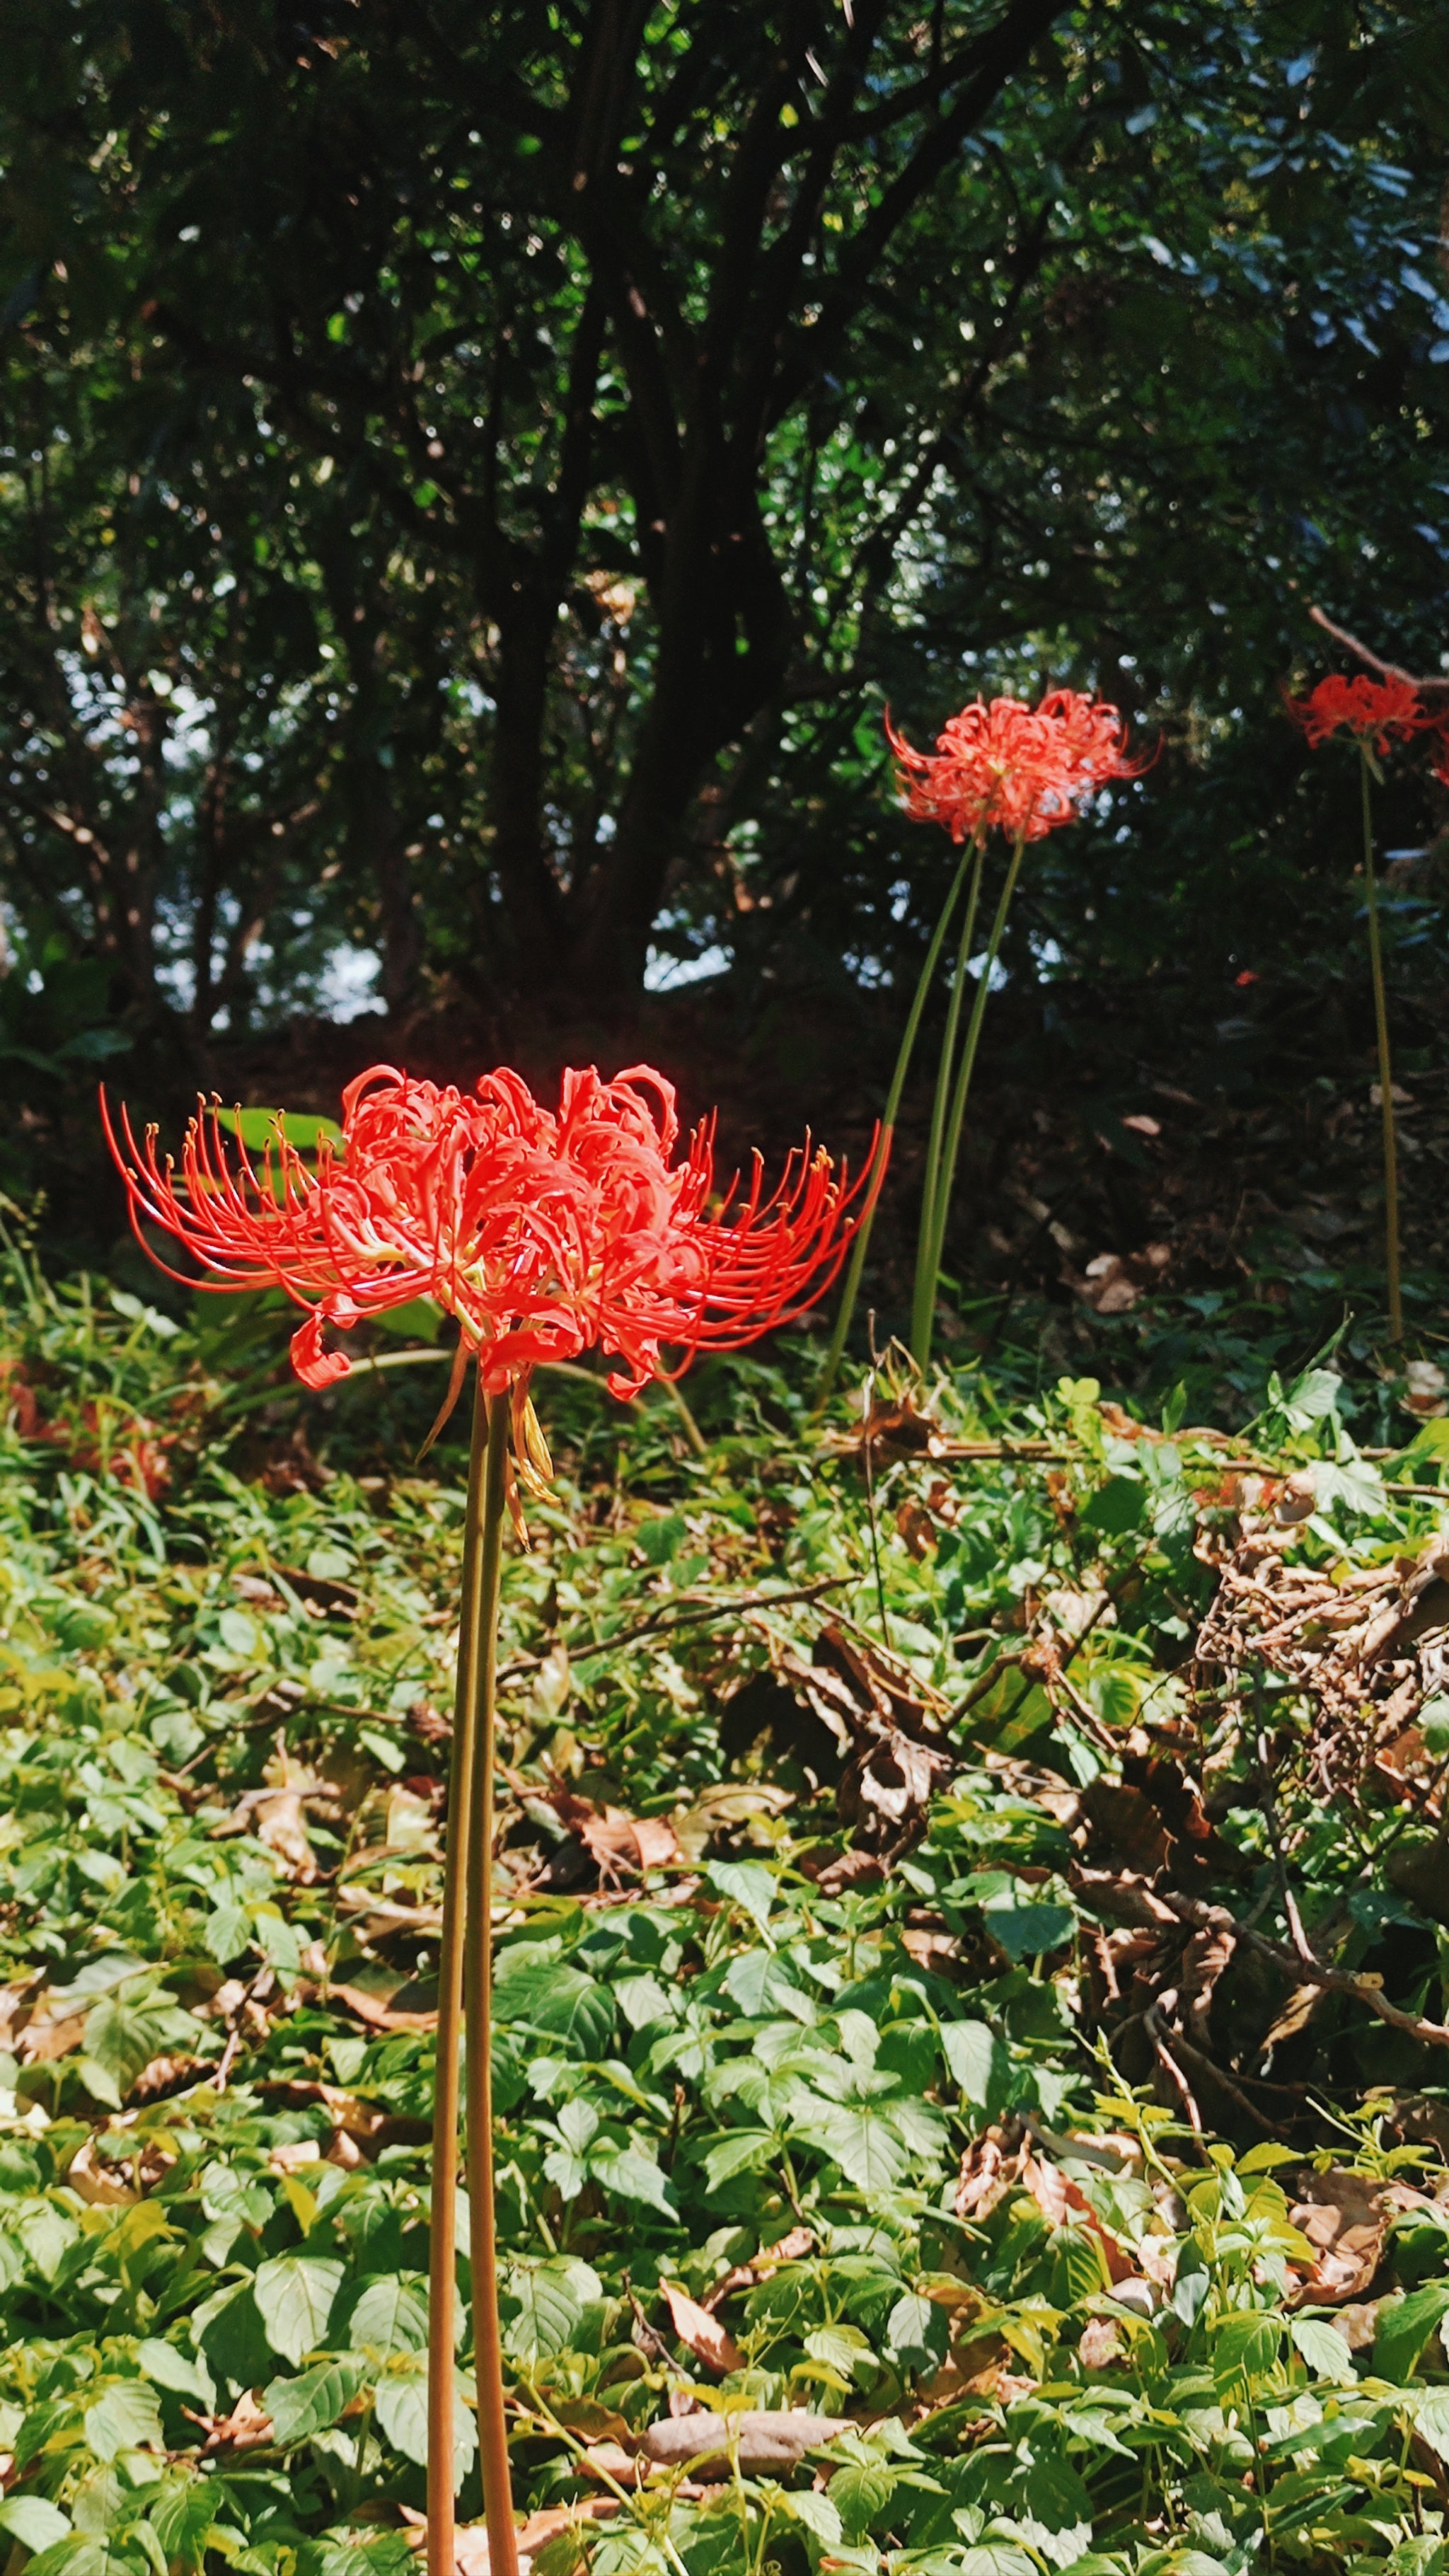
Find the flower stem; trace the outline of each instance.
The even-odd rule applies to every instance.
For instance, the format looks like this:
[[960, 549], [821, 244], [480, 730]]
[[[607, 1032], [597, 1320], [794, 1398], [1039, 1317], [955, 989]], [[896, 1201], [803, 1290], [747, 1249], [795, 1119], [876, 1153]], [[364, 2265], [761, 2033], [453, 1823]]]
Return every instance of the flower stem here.
[[475, 1389], [465, 1520], [441, 1946], [431, 2183], [428, 2397], [427, 2515], [428, 2576], [455, 2576], [454, 2427], [456, 2272], [456, 2191], [458, 2171], [459, 2053], [462, 2014], [466, 1869], [475, 1766], [480, 1667], [484, 1503], [490, 1427], [481, 1383]]
[[1369, 760], [1361, 751], [1360, 762], [1366, 906], [1375, 1013], [1382, 1116], [1386, 1242], [1386, 1276], [1390, 1337], [1397, 1344], [1403, 1337], [1398, 1201], [1396, 1129], [1374, 853]]
[[962, 1052], [936, 1184], [931, 1242], [924, 1276], [918, 1278], [912, 1348], [918, 1366], [923, 1372], [928, 1364], [936, 1298], [965, 1112], [991, 982], [1023, 856], [1024, 838], [1015, 843], [993, 923]]
[[984, 841], [978, 841], [964, 921], [959, 939], [938, 1068], [923, 1182], [913, 1300], [911, 1337], [913, 1352], [929, 1344], [934, 1278], [931, 1263], [937, 1204], [959, 1027], [982, 879]]
[[[964, 851], [931, 938], [904, 1030], [882, 1116], [880, 1151], [889, 1154], [899, 1107], [927, 999], [972, 853]], [[815, 1396], [813, 1411], [821, 1411], [833, 1390], [856, 1305], [878, 1201], [872, 1199], [855, 1237], [836, 1320]]]
[[492, 2073], [492, 1890], [495, 1828], [495, 1762], [498, 1611], [505, 1509], [505, 1480], [510, 1402], [507, 1391], [490, 1400], [482, 1518], [479, 1627], [481, 1648], [477, 1755], [467, 1861], [466, 2049], [466, 2117], [475, 2370], [481, 2469], [490, 2576], [519, 2576], [504, 2403], [496, 2251]]

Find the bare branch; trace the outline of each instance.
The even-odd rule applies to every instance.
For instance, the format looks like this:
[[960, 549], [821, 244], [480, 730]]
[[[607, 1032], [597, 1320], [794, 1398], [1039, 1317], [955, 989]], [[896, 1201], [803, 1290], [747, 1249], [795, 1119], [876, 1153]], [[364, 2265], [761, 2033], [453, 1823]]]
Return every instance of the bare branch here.
[[1315, 604], [1308, 609], [1311, 620], [1335, 640], [1384, 678], [1406, 682], [1420, 692], [1449, 692], [1449, 675], [1415, 675], [1399, 664], [1380, 657], [1348, 631], [1336, 624]]

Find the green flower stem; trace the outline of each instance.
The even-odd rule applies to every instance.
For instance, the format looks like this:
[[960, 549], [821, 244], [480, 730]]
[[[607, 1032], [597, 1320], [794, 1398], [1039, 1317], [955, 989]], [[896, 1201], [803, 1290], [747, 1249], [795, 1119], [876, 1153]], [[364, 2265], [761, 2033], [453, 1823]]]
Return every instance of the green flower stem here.
[[[894, 1128], [926, 1002], [972, 853], [964, 851], [932, 936], [911, 1005], [882, 1116], [881, 1151], [888, 1153], [893, 1139]], [[846, 1274], [839, 1310], [817, 1389], [813, 1410], [818, 1413], [828, 1400], [835, 1383], [858, 1296], [875, 1215], [872, 1204], [856, 1235]]]
[[1022, 860], [1025, 843], [1020, 837], [1015, 844], [992, 926], [982, 972], [975, 995], [955, 1087], [935, 1197], [935, 1215], [928, 1270], [918, 1287], [912, 1345], [917, 1365], [923, 1372], [928, 1364], [936, 1298], [964, 1118], [988, 994]]
[[465, 1971], [467, 2138], [474, 2346], [480, 2457], [490, 2576], [519, 2576], [504, 2403], [497, 2275], [492, 2080], [492, 1888], [494, 1859], [498, 1613], [506, 1491], [509, 1396], [505, 1391], [489, 1401], [479, 1590], [481, 1659], [477, 1753], [467, 1854], [466, 1911], [469, 1934]]
[[475, 1387], [464, 1535], [439, 1984], [431, 2188], [428, 2391], [427, 2528], [428, 2576], [455, 2576], [454, 2436], [453, 2432], [460, 2037], [462, 2017], [466, 1870], [476, 1757], [483, 1586], [483, 1527], [491, 1426], [480, 1382]]
[[1375, 1013], [1382, 1119], [1386, 1238], [1386, 1276], [1390, 1337], [1397, 1344], [1403, 1339], [1396, 1135], [1386, 997], [1375, 872], [1369, 759], [1361, 747], [1360, 764], [1366, 906]]
[[947, 1120], [962, 1005], [980, 895], [985, 843], [978, 839], [964, 923], [958, 944], [937, 1075], [922, 1192], [912, 1310], [912, 1348], [919, 1348], [923, 1332], [928, 1344], [934, 1281], [931, 1262]]

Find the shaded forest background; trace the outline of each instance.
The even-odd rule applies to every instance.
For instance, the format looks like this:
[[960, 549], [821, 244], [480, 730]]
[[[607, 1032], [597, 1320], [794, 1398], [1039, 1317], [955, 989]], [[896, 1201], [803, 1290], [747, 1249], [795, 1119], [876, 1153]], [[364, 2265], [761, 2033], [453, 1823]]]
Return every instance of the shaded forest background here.
[[[0, 871], [7, 955], [0, 989], [1, 1183], [48, 1192], [52, 1226], [81, 1250], [119, 1230], [91, 1146], [96, 1071], [171, 1115], [195, 1089], [329, 1107], [339, 1078], [379, 1054], [464, 1077], [508, 1051], [539, 1075], [565, 1057], [654, 1055], [695, 1110], [721, 1097], [728, 1145], [815, 1128], [847, 1144], [869, 1127], [952, 854], [894, 810], [882, 712], [924, 740], [976, 690], [1093, 686], [1121, 703], [1155, 760], [1142, 778], [1034, 853], [1010, 930], [954, 1256], [962, 1275], [1100, 1300], [1106, 1254], [1127, 1290], [1259, 1273], [1267, 1257], [1338, 1284], [1373, 1245], [1371, 1022], [1356, 889], [1354, 764], [1303, 749], [1278, 693], [1327, 657], [1310, 604], [1418, 670], [1447, 668], [1449, 11], [1429, 5], [891, 0], [495, 6], [80, 4], [13, 18], [0, 120]], [[1381, 804], [1419, 1313], [1431, 1303], [1449, 1126], [1442, 1076], [1445, 792], [1407, 759]], [[913, 1172], [909, 1117], [895, 1183], [904, 1214]]]

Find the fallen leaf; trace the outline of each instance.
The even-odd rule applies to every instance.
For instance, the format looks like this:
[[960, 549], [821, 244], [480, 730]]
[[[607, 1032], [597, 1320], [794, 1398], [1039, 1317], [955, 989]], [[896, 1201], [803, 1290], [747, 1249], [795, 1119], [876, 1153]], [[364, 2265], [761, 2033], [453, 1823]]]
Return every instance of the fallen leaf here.
[[1407, 1407], [1416, 1414], [1429, 1417], [1443, 1415], [1445, 1411], [1446, 1376], [1444, 1371], [1432, 1361], [1410, 1360], [1406, 1365]]
[[93, 2136], [87, 2138], [70, 2164], [65, 2177], [67, 2184], [89, 2204], [102, 2207], [119, 2207], [135, 2202], [141, 2196], [118, 2168], [100, 2161], [97, 2155], [97, 2141]]
[[305, 2139], [275, 2145], [270, 2149], [267, 2161], [269, 2170], [280, 2175], [294, 2172], [301, 2168], [317, 2164], [324, 2160], [320, 2143], [314, 2139]]
[[1134, 2274], [1133, 2260], [1116, 2237], [1107, 2229], [1078, 2185], [1057, 2166], [1030, 2152], [1022, 2162], [1021, 2180], [1053, 2230], [1074, 2222], [1096, 2238], [1113, 2285], [1125, 2284]]
[[1120, 2328], [1108, 2318], [1094, 2317], [1088, 2320], [1078, 2344], [1078, 2357], [1084, 2369], [1100, 2370], [1122, 2357], [1125, 2348]]
[[[202, 2447], [204, 2453], [211, 2454], [223, 2451], [238, 2451], [272, 2441], [272, 2419], [251, 2391], [240, 2396], [231, 2412], [224, 2416], [190, 2416], [203, 2428], [206, 2437]], [[182, 2409], [189, 2415], [192, 2410]]]
[[694, 2301], [682, 2287], [665, 2281], [660, 2286], [669, 2309], [675, 2335], [707, 2367], [721, 2374], [745, 2368], [744, 2357], [727, 2331], [710, 2312]]
[[701, 2477], [724, 2477], [730, 2474], [730, 2448], [737, 2443], [740, 2468], [746, 2474], [777, 2475], [797, 2467], [806, 2452], [853, 2429], [846, 2421], [814, 2415], [801, 2409], [777, 2412], [749, 2411], [727, 2417], [701, 2412], [683, 2418], [662, 2418], [645, 2429], [640, 2442], [641, 2453], [656, 2464], [670, 2466], [690, 2460]]
[[23, 2064], [51, 2062], [77, 2048], [83, 2039], [86, 2015], [77, 2016], [68, 2011], [57, 2011], [53, 2017], [41, 2007], [19, 2033], [18, 2054]]
[[1314, 2261], [1288, 2298], [1289, 2307], [1315, 2303], [1336, 2305], [1360, 2301], [1371, 2286], [1382, 2260], [1388, 2227], [1396, 2208], [1424, 2204], [1426, 2196], [1403, 2185], [1383, 2185], [1349, 2169], [1333, 2168], [1301, 2177], [1298, 2197], [1289, 2208], [1289, 2221], [1314, 2248]]
[[713, 2284], [706, 2294], [703, 2304], [711, 2313], [727, 2297], [740, 2290], [754, 2286], [784, 2264], [802, 2260], [815, 2249], [816, 2238], [810, 2229], [801, 2226], [792, 2229], [782, 2238], [741, 2265], [732, 2267]]
[[547, 1801], [562, 1822], [582, 1842], [606, 1883], [617, 1883], [623, 1872], [638, 1877], [650, 1869], [680, 1864], [684, 1857], [672, 1823], [668, 1818], [636, 1818], [613, 1806], [601, 1807], [560, 1783], [550, 1791]]
[[840, 1817], [866, 1845], [895, 1857], [924, 1833], [932, 1797], [950, 1779], [956, 1767], [953, 1755], [917, 1741], [892, 1724], [867, 1739], [842, 1776], [837, 1796]]
[[[514, 2538], [521, 2576], [529, 2576], [536, 2558], [553, 2538], [584, 2526], [614, 2519], [623, 2509], [617, 2498], [601, 2496], [536, 2511], [515, 2527]], [[455, 2563], [459, 2576], [488, 2576], [491, 2564], [486, 2527], [481, 2523], [457, 2527], [455, 2534]], [[406, 2505], [399, 2508], [412, 2547], [422, 2556], [427, 2549], [427, 2520], [425, 2515]]]
[[964, 2219], [989, 2216], [1020, 2179], [1028, 2151], [1022, 2123], [1014, 2119], [1006, 2123], [992, 2125], [966, 2148], [959, 2173], [954, 2204], [956, 2215]]
[[389, 2031], [424, 2031], [437, 2026], [437, 1987], [435, 1978], [416, 1978], [373, 1962], [365, 1962], [345, 1980], [332, 1984], [329, 1999], [342, 2005], [374, 2028]]
[[131, 2101], [143, 2106], [187, 2089], [205, 2079], [214, 2069], [210, 2062], [190, 2056], [161, 2055], [149, 2061], [131, 2088]]

